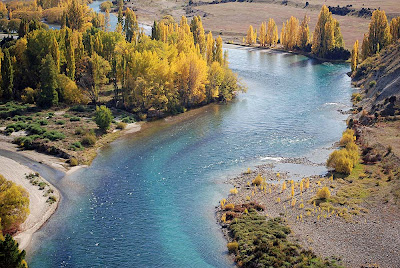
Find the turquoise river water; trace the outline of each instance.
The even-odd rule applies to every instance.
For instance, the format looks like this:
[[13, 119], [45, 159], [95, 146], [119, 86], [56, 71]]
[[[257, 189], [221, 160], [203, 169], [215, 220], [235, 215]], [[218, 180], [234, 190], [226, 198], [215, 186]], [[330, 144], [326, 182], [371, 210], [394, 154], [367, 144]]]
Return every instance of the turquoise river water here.
[[228, 193], [231, 186], [225, 183], [227, 178], [257, 164], [263, 163], [274, 157], [298, 157], [313, 155], [321, 149], [329, 147], [339, 139], [345, 127], [345, 116], [337, 110], [349, 108], [352, 90], [347, 73], [349, 65], [320, 63], [302, 56], [283, 53], [227, 47], [231, 67], [248, 87], [248, 93], [239, 94], [234, 102], [224, 105], [213, 105], [190, 112], [181, 120], [174, 119], [151, 122], [142, 132], [126, 136], [101, 150], [91, 166], [64, 178], [50, 180], [62, 193], [62, 200], [58, 210], [44, 227], [34, 235], [33, 243], [28, 250], [28, 260], [31, 267], [43, 268], [48, 267], [232, 267], [233, 263], [227, 256], [226, 243], [216, 223], [214, 208]]

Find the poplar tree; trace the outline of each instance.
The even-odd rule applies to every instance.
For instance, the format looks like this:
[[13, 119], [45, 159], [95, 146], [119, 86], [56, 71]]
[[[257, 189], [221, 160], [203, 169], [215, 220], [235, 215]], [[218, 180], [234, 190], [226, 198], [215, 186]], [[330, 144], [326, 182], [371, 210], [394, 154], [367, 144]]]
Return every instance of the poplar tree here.
[[250, 25], [247, 32], [246, 40], [246, 44], [251, 45], [255, 44], [255, 43], [257, 39], [257, 33], [253, 30], [253, 26], [251, 25]]
[[65, 38], [66, 56], [66, 60], [67, 64], [66, 73], [68, 77], [72, 80], [76, 79], [75, 78], [75, 58], [74, 47], [72, 39], [72, 32], [71, 30], [67, 28], [65, 32]]
[[118, 23], [122, 25], [123, 23], [123, 12], [121, 7], [119, 7], [118, 12], [118, 18], [117, 16], [118, 20]]
[[351, 57], [351, 68], [352, 72], [356, 71], [359, 60], [359, 44], [358, 40], [356, 40], [352, 50]]
[[223, 44], [221, 36], [218, 36], [215, 43], [216, 44], [215, 47], [216, 47], [215, 50], [214, 60], [222, 65], [223, 63], [223, 51], [222, 46]]
[[344, 43], [343, 38], [341, 33], [338, 21], [332, 17], [332, 14], [326, 6], [324, 5], [321, 10], [318, 19], [313, 35], [312, 46], [312, 53], [319, 57], [323, 57], [327, 55], [331, 51], [336, 48], [344, 48]]
[[275, 46], [277, 43], [279, 38], [278, 35], [278, 31], [277, 26], [275, 22], [271, 17], [268, 22], [267, 29], [266, 44], [269, 46]]
[[260, 25], [259, 38], [259, 42], [260, 46], [265, 47], [267, 42], [267, 35], [266, 22], [262, 22], [261, 27]]
[[131, 42], [136, 39], [136, 34], [138, 30], [138, 24], [137, 19], [135, 14], [132, 10], [128, 8], [126, 11], [125, 18], [124, 29], [127, 41]]
[[206, 48], [206, 41], [204, 29], [202, 23], [200, 16], [196, 16], [192, 19], [191, 23], [190, 28], [194, 38], [194, 44], [198, 44], [200, 49], [200, 53], [203, 55], [205, 54]]
[[44, 59], [43, 59], [42, 63], [41, 78], [40, 83], [41, 81], [41, 86], [39, 94], [38, 102], [39, 106], [44, 107], [50, 107], [58, 103], [58, 95], [56, 90], [58, 86], [57, 79], [57, 73], [56, 66], [54, 62], [53, 57], [48, 53]]
[[83, 11], [84, 6], [80, 4], [79, 4], [77, 0], [72, 0], [68, 6], [67, 8], [66, 17], [66, 26], [74, 30], [76, 30], [80, 31], [83, 26], [84, 22], [84, 9]]
[[215, 48], [214, 44], [215, 42], [212, 35], [211, 31], [210, 31], [207, 36], [206, 53], [206, 60], [208, 65], [210, 66], [212, 64], [214, 56], [214, 46]]
[[368, 58], [370, 54], [370, 49], [369, 45], [368, 34], [364, 34], [363, 40], [361, 48], [361, 56], [362, 60], [364, 60]]
[[82, 35], [83, 34], [79, 33], [78, 34], [77, 46], [75, 50], [75, 54], [77, 59], [82, 59], [84, 55], [84, 47], [83, 42]]
[[[368, 47], [368, 50], [363, 51], [363, 57], [366, 56], [366, 57], [371, 56], [378, 52], [389, 44], [391, 39], [390, 33], [390, 29], [388, 21], [386, 16], [385, 11], [375, 10], [372, 15], [371, 20], [369, 27], [368, 38], [365, 40], [368, 42], [365, 46], [365, 48]], [[363, 42], [363, 47], [364, 47], [364, 40]]]
[[392, 19], [390, 25], [390, 33], [392, 38], [392, 42], [396, 42], [399, 38], [400, 40], [400, 17], [397, 17]]
[[8, 100], [12, 98], [13, 93], [14, 71], [13, 69], [11, 57], [8, 49], [4, 49], [3, 52], [4, 56], [1, 65], [1, 70], [2, 84], [1, 82], [2, 97], [4, 100]]
[[56, 65], [57, 72], [59, 72], [60, 68], [60, 55], [59, 46], [57, 41], [54, 35], [55, 34], [52, 34], [50, 48], [50, 54], [51, 54]]
[[306, 15], [305, 15], [300, 25], [298, 34], [297, 45], [301, 50], [305, 50], [308, 45], [310, 42], [310, 32], [309, 27], [310, 17]]

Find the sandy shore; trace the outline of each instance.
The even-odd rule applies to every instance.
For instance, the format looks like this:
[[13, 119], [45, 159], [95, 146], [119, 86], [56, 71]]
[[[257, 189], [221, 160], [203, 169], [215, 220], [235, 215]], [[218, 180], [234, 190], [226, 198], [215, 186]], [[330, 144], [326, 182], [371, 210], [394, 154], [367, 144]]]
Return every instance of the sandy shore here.
[[[241, 204], [254, 201], [266, 207], [264, 214], [269, 217], [284, 217], [292, 231], [290, 239], [300, 244], [306, 249], [312, 249], [318, 256], [338, 259], [346, 267], [400, 267], [400, 259], [397, 255], [400, 251], [400, 234], [398, 226], [400, 226], [400, 213], [397, 205], [368, 202], [362, 204], [363, 209], [359, 215], [352, 215], [350, 219], [338, 216], [336, 212], [318, 211], [310, 201], [316, 194], [317, 190], [324, 186], [330, 187], [332, 196], [346, 183], [318, 176], [310, 177], [310, 189], [304, 189], [300, 195], [299, 184], [296, 184], [295, 193], [296, 204], [292, 207], [291, 187], [289, 182], [291, 178], [290, 174], [280, 173], [279, 179], [271, 163], [259, 166], [249, 174], [244, 173], [228, 181], [238, 189], [238, 194], [234, 195], [230, 194], [226, 203]], [[251, 181], [259, 174], [266, 178], [267, 186], [265, 192], [252, 186]], [[230, 239], [226, 224], [221, 224], [223, 233], [230, 242]], [[217, 206], [217, 218], [220, 219], [224, 211]], [[282, 192], [282, 184], [286, 181], [287, 189]], [[299, 204], [305, 204], [302, 209]]]
[[[30, 205], [29, 204], [30, 213], [25, 222], [20, 226], [20, 230], [14, 237], [20, 245], [20, 249], [25, 249], [29, 244], [32, 238], [33, 233], [37, 231], [50, 217], [56, 210], [61, 197], [59, 191], [41, 176], [39, 180], [48, 184], [44, 190], [39, 190], [39, 187], [31, 184], [29, 180], [24, 177], [28, 174], [35, 173], [33, 170], [9, 158], [0, 156], [0, 174], [4, 176], [8, 180], [10, 180], [26, 189], [29, 193]], [[56, 202], [51, 204], [47, 201], [49, 196], [44, 196], [47, 190], [51, 189], [54, 192], [50, 194], [56, 198]]]

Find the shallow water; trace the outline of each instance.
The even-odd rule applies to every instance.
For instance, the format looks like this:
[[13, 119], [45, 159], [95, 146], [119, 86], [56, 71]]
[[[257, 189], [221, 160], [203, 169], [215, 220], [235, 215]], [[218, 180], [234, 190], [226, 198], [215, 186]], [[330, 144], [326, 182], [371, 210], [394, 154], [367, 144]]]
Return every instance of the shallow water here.
[[226, 48], [229, 52], [230, 66], [248, 86], [248, 92], [239, 95], [236, 101], [227, 105], [210, 105], [184, 120], [160, 121], [152, 123], [146, 130], [115, 142], [101, 151], [91, 166], [61, 180], [52, 180], [56, 187], [63, 189], [63, 199], [57, 212], [35, 236], [27, 258], [31, 267], [227, 267], [233, 266], [226, 253], [226, 243], [214, 219], [214, 206], [227, 195], [230, 186], [224, 183], [227, 178], [257, 164], [272, 160], [276, 157], [294, 157], [311, 156], [323, 163], [327, 151], [319, 153], [321, 148], [329, 147], [339, 139], [345, 127], [345, 117], [337, 110], [349, 108], [351, 92], [350, 79], [346, 74], [350, 66], [343, 64], [322, 64], [306, 57], [284, 53], [273, 53], [257, 50], [251, 51], [242, 49]]

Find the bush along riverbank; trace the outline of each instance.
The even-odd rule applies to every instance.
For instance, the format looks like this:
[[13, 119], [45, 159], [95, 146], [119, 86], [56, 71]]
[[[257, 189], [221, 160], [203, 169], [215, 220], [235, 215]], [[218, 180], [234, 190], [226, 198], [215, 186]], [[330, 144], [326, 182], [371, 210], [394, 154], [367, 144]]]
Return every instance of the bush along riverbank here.
[[338, 145], [338, 149], [332, 153], [326, 163], [334, 169], [324, 177], [316, 176], [294, 180], [290, 179], [289, 174], [275, 172], [270, 164], [259, 166], [254, 170], [249, 170], [230, 181], [234, 186], [226, 200], [222, 200], [217, 209], [217, 216], [228, 242], [228, 249], [234, 256], [238, 266], [247, 267], [279, 266], [290, 267], [334, 267], [340, 265], [348, 267], [396, 267], [400, 265], [400, 259], [391, 257], [394, 252], [398, 252], [400, 245], [400, 236], [396, 231], [400, 222], [399, 198], [400, 184], [400, 164], [397, 147], [384, 146], [395, 127], [396, 121], [387, 123], [384, 130], [378, 128], [366, 129], [354, 123], [355, 130], [346, 130]]

